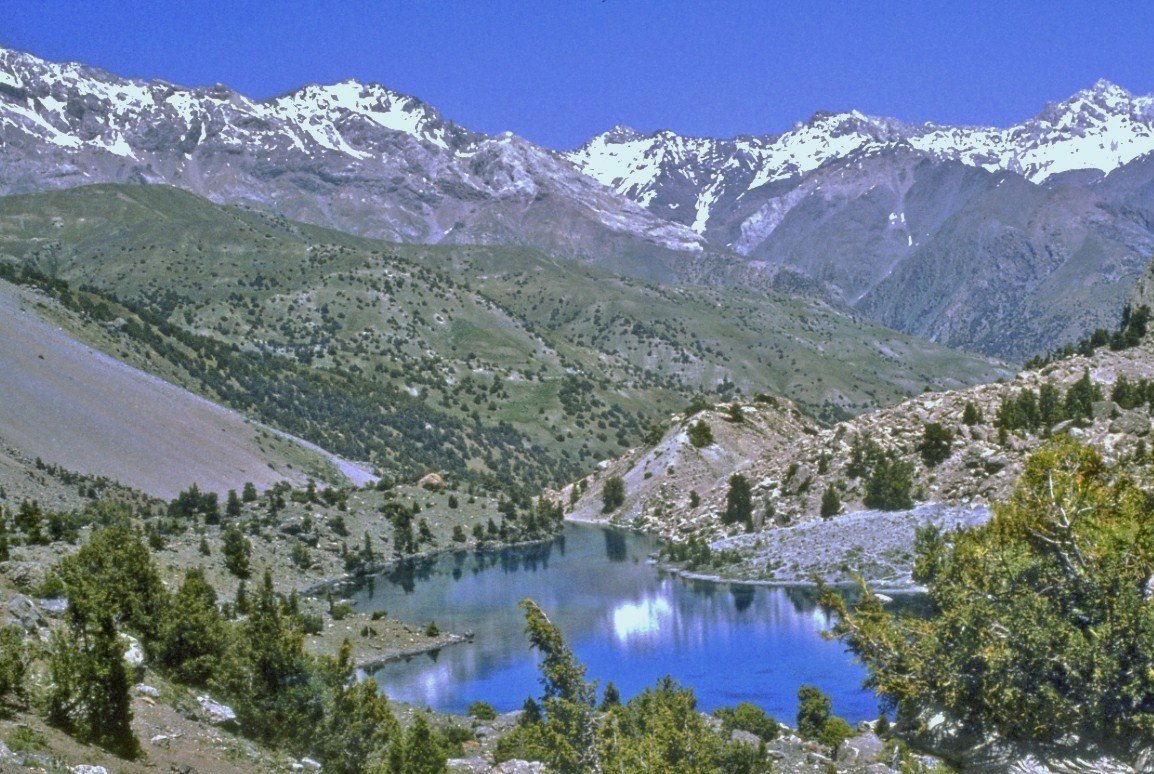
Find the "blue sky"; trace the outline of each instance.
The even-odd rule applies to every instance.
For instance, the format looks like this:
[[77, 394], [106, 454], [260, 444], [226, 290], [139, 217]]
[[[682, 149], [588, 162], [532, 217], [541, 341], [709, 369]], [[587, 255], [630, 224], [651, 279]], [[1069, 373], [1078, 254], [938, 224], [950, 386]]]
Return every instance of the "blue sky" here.
[[354, 77], [418, 96], [464, 126], [491, 133], [509, 130], [554, 148], [570, 148], [619, 122], [643, 130], [667, 128], [686, 134], [724, 136], [781, 132], [818, 110], [857, 109], [907, 120], [1006, 125], [1106, 76], [1137, 93], [1154, 92], [1154, 2], [794, 2], [579, 0], [427, 2], [209, 0], [0, 0], [0, 44], [56, 60], [80, 60], [124, 75], [162, 78], [189, 86], [224, 83], [257, 98], [273, 96], [309, 82], [332, 82]]

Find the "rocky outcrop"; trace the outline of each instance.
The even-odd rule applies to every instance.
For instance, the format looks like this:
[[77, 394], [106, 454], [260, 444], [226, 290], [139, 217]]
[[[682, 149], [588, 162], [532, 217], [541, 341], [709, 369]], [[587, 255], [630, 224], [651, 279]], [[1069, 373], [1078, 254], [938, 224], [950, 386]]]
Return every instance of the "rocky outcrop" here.
[[[732, 409], [719, 405], [692, 418], [673, 417], [659, 443], [631, 451], [560, 493], [563, 501], [572, 503], [569, 516], [578, 520], [601, 520], [648, 531], [677, 542], [699, 537], [736, 554], [729, 570], [744, 578], [799, 583], [815, 571], [837, 580], [868, 567], [870, 578], [907, 586], [911, 544], [916, 527], [935, 522], [944, 529], [983, 521], [990, 506], [1010, 492], [1026, 457], [1051, 435], [1066, 434], [1098, 447], [1108, 463], [1134, 469], [1149, 463], [1150, 414], [1147, 405], [1125, 410], [1109, 399], [1094, 404], [1090, 419], [1064, 421], [1051, 428], [1003, 433], [994, 423], [1001, 402], [1050, 382], [1064, 392], [1086, 373], [1107, 397], [1121, 376], [1132, 382], [1154, 378], [1154, 344], [1148, 341], [1118, 353], [1102, 347], [1092, 357], [1074, 356], [1006, 380], [964, 390], [923, 394], [899, 404], [826, 427], [817, 426], [785, 401], [742, 406], [742, 422], [732, 422]], [[895, 514], [865, 513], [865, 479], [851, 468], [854, 446], [868, 440], [883, 452], [909, 464], [913, 472], [912, 498], [926, 507]], [[729, 477], [740, 472], [752, 485], [753, 535], [741, 525], [722, 524]], [[944, 461], [928, 467], [919, 450], [927, 423], [939, 423], [953, 435]], [[601, 492], [606, 478], [619, 476], [626, 486], [623, 506], [602, 514]], [[698, 450], [687, 439], [690, 421], [704, 421], [713, 429], [714, 443]], [[841, 508], [824, 529], [819, 523], [822, 499], [828, 488], [837, 493]], [[970, 403], [982, 418], [969, 426], [962, 420]], [[858, 560], [843, 562], [852, 553]]]

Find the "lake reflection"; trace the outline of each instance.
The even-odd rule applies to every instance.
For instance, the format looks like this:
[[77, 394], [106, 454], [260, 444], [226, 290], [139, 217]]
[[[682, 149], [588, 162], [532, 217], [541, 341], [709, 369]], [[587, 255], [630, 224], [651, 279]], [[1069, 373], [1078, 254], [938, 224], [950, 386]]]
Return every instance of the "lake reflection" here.
[[695, 690], [701, 710], [751, 700], [782, 721], [794, 722], [797, 689], [802, 683], [816, 684], [832, 696], [835, 711], [852, 722], [877, 716], [877, 700], [860, 688], [864, 673], [838, 643], [824, 641], [820, 632], [830, 624], [810, 592], [684, 580], [660, 571], [645, 561], [658, 545], [647, 537], [596, 527], [572, 524], [550, 545], [481, 553], [461, 553], [410, 566], [377, 578], [354, 597], [359, 611], [386, 610], [390, 616], [420, 624], [433, 620], [444, 630], [475, 633], [475, 642], [387, 664], [372, 672], [389, 697], [450, 712], [463, 712], [470, 702], [484, 699], [502, 711], [519, 708], [527, 696], [540, 694], [535, 658], [529, 650], [518, 602], [528, 596], [537, 601], [560, 628], [594, 680], [614, 682], [626, 699], [667, 673]]

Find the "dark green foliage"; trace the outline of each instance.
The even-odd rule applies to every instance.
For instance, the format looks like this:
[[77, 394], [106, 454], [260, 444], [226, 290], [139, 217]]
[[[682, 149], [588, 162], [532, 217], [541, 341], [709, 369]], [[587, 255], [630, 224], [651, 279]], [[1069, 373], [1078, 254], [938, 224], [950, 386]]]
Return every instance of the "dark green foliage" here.
[[751, 486], [745, 476], [739, 473], [734, 473], [729, 479], [725, 510], [722, 515], [722, 523], [727, 524], [739, 523], [745, 525], [748, 529], [751, 525], [752, 511]]
[[623, 480], [618, 476], [614, 475], [607, 478], [603, 484], [602, 493], [602, 513], [609, 513], [620, 507], [625, 502], [625, 489]]
[[1047, 430], [1066, 419], [1066, 413], [1063, 398], [1059, 389], [1053, 382], [1047, 381], [1039, 388], [1038, 409], [1040, 425]]
[[924, 423], [923, 430], [923, 436], [918, 446], [918, 450], [924, 463], [928, 467], [935, 467], [950, 457], [953, 434], [948, 428], [936, 422]]
[[802, 685], [798, 692], [797, 731], [802, 738], [816, 741], [828, 748], [836, 749], [841, 742], [853, 735], [852, 729], [844, 719], [832, 715], [832, 706], [829, 697], [816, 686]]
[[890, 455], [884, 455], [877, 461], [866, 482], [866, 489], [863, 503], [869, 508], [886, 511], [905, 510], [914, 507], [911, 494], [913, 477], [913, 465], [909, 462], [897, 459]]
[[351, 646], [346, 639], [336, 660], [329, 666], [325, 681], [329, 685], [324, 718], [318, 727], [312, 749], [324, 763], [325, 770], [346, 774], [356, 774], [380, 766], [386, 759], [390, 748], [403, 743], [400, 727], [390, 708], [388, 700], [379, 690], [377, 683], [371, 677], [356, 682], [353, 675]]
[[92, 626], [107, 614], [115, 625], [121, 626], [147, 639], [154, 637], [165, 610], [167, 599], [158, 571], [149, 551], [136, 531], [124, 520], [116, 524], [98, 529], [92, 534], [88, 542], [75, 553], [60, 560], [54, 570], [69, 601], [67, 617], [71, 623], [83, 629]]
[[226, 649], [228, 633], [227, 624], [217, 607], [217, 594], [208, 582], [202, 569], [194, 568], [186, 571], [184, 580], [174, 596], [160, 625], [154, 648], [158, 664], [169, 672], [174, 680], [195, 686], [206, 686]]
[[829, 697], [817, 687], [803, 684], [798, 691], [798, 700], [799, 704], [796, 723], [798, 734], [804, 739], [817, 739], [824, 729], [826, 723], [831, 715], [832, 705]]
[[1146, 597], [1149, 579], [1154, 573], [1154, 524], [1149, 517], [1149, 498], [1124, 478], [1115, 478], [1096, 451], [1063, 436], [1031, 456], [1011, 498], [997, 506], [991, 522], [944, 539], [938, 534], [919, 538], [918, 575], [929, 584], [930, 599], [938, 613], [930, 618], [895, 617], [867, 592], [851, 611], [835, 594], [823, 596], [840, 620], [835, 630], [870, 669], [869, 684], [902, 713], [933, 705], [981, 732], [1045, 743], [1070, 732], [1083, 738], [1114, 739], [1148, 745], [1154, 737], [1154, 608]]
[[660, 442], [664, 436], [665, 430], [665, 426], [657, 423], [654, 423], [649, 425], [645, 433], [643, 440], [646, 445], [650, 446], [654, 446]]
[[243, 486], [241, 498], [244, 503], [256, 502], [258, 495], [255, 485], [251, 482], [246, 482]]
[[231, 522], [240, 518], [242, 511], [241, 501], [235, 490], [229, 489], [226, 501], [225, 514]]
[[971, 401], [967, 401], [964, 407], [962, 421], [966, 426], [975, 426], [983, 423], [984, 420], [981, 411], [976, 404]]
[[220, 511], [217, 493], [211, 492], [201, 492], [195, 483], [186, 490], [182, 491], [168, 505], [168, 515], [173, 518], [190, 519], [198, 516], [203, 518], [206, 524], [218, 524], [220, 520]]
[[740, 423], [744, 421], [744, 416], [742, 408], [738, 403], [734, 402], [727, 406], [725, 416], [726, 420], [733, 423]]
[[225, 565], [229, 572], [239, 578], [248, 578], [250, 574], [249, 560], [251, 553], [251, 544], [234, 523], [228, 526], [223, 533], [222, 538], [223, 542], [222, 549]]
[[600, 710], [605, 711], [613, 707], [620, 706], [621, 702], [620, 694], [614, 683], [610, 681], [606, 686], [603, 692], [602, 700], [599, 706]]
[[831, 484], [829, 484], [823, 494], [820, 507], [820, 514], [823, 519], [828, 519], [838, 514], [841, 510], [842, 504], [836, 488]]
[[0, 562], [7, 562], [10, 558], [10, 548], [7, 525], [7, 515], [3, 508], [0, 508]]
[[83, 741], [98, 745], [125, 757], [136, 757], [140, 751], [139, 743], [131, 729], [131, 682], [124, 659], [126, 646], [119, 636], [111, 611], [106, 608], [86, 608], [83, 615], [71, 614], [67, 627], [53, 634], [49, 659], [51, 682], [46, 699], [47, 719], [52, 723]]
[[14, 519], [14, 524], [24, 535], [26, 543], [35, 545], [47, 542], [47, 537], [43, 531], [44, 515], [39, 503], [35, 500], [25, 500], [20, 504]]
[[432, 732], [424, 715], [418, 714], [405, 736], [403, 745], [394, 745], [389, 758], [389, 774], [441, 774], [446, 771], [447, 756], [441, 741]]
[[713, 444], [714, 439], [711, 427], [703, 420], [698, 420], [690, 425], [688, 432], [688, 439], [693, 446], [697, 448], [703, 448]]
[[1088, 337], [1084, 338], [1075, 345], [1068, 344], [1045, 355], [1030, 359], [1025, 366], [1029, 371], [1039, 369], [1057, 360], [1064, 359], [1076, 354], [1090, 356], [1100, 347], [1109, 345], [1112, 350], [1124, 350], [1138, 345], [1146, 335], [1152, 311], [1144, 304], [1135, 309], [1129, 303], [1123, 307], [1121, 320], [1118, 329], [1112, 332], [1104, 328], [1095, 329]]
[[468, 705], [467, 714], [471, 717], [484, 721], [490, 721], [496, 718], [497, 714], [492, 705], [483, 701], [474, 701]]
[[863, 433], [855, 435], [851, 447], [850, 459], [846, 467], [846, 473], [850, 480], [870, 475], [878, 461], [885, 455], [879, 445], [868, 436]]
[[690, 570], [705, 566], [709, 566], [713, 560], [713, 552], [708, 542], [701, 537], [694, 537], [682, 542], [672, 542], [664, 545], [661, 550], [661, 555], [672, 562], [683, 564]]
[[753, 734], [764, 741], [772, 741], [780, 736], [781, 726], [761, 708], [749, 702], [743, 702], [733, 707], [723, 707], [715, 710], [713, 714], [722, 721], [723, 728], [727, 733], [731, 733], [735, 730], [745, 731]]
[[303, 650], [303, 635], [295, 619], [286, 613], [283, 603], [273, 591], [271, 576], [266, 572], [262, 582], [250, 596], [248, 617], [237, 625], [229, 644], [229, 650], [212, 682], [228, 696], [244, 731], [260, 741], [301, 749], [319, 723], [324, 711], [322, 691], [315, 678], [316, 669], [313, 661]]
[[1091, 380], [1088, 369], [1080, 379], [1069, 388], [1066, 395], [1066, 414], [1068, 418], [1090, 418], [1092, 414], [1092, 404], [1103, 399], [1101, 389]]
[[23, 700], [25, 693], [25, 680], [30, 660], [31, 652], [25, 637], [25, 632], [17, 626], [7, 626], [0, 629], [0, 710], [10, 702]]
[[689, 494], [689, 508], [697, 508], [700, 504], [700, 497], [696, 490], [691, 490]]

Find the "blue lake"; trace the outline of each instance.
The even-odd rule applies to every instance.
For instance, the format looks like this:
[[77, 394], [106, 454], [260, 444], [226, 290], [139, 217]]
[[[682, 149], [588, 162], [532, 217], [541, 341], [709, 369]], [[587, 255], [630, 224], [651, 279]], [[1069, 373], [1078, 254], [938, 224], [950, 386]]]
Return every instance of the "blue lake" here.
[[601, 527], [569, 524], [553, 544], [443, 557], [377, 577], [353, 595], [359, 611], [386, 610], [390, 617], [417, 623], [433, 621], [444, 630], [474, 633], [474, 641], [380, 666], [370, 672], [392, 699], [462, 714], [470, 702], [483, 699], [502, 711], [520, 708], [526, 697], [541, 694], [535, 657], [528, 646], [518, 602], [527, 597], [536, 600], [559, 627], [588, 671], [588, 678], [615, 684], [626, 699], [667, 674], [695, 690], [700, 710], [751, 700], [781, 721], [794, 723], [798, 686], [813, 683], [832, 696], [834, 711], [852, 722], [877, 717], [878, 701], [860, 687], [865, 673], [839, 643], [824, 640], [821, 633], [830, 623], [808, 591], [686, 581], [646, 562], [658, 544], [648, 537]]

